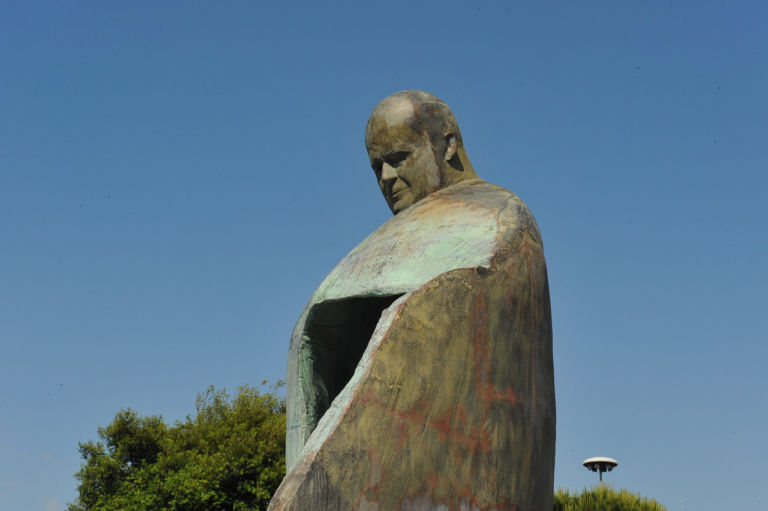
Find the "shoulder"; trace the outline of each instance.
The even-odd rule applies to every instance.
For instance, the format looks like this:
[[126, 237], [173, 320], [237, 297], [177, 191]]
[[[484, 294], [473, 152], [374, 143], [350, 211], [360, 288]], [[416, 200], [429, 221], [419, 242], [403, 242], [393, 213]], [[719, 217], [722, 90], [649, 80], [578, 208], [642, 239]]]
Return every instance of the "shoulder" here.
[[503, 187], [490, 183], [478, 178], [464, 181], [437, 192], [444, 198], [466, 203], [470, 205], [490, 209], [494, 214], [498, 223], [499, 233], [502, 238], [510, 238], [521, 232], [525, 232], [540, 243], [541, 237], [535, 219], [527, 206], [517, 195]]

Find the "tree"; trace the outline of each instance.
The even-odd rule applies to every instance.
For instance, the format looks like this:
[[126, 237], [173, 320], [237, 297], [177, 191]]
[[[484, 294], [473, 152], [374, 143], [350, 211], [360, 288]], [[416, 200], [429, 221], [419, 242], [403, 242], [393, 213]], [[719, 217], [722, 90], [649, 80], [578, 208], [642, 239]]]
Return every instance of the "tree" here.
[[651, 499], [632, 493], [625, 489], [617, 491], [604, 483], [589, 489], [585, 488], [580, 494], [571, 495], [568, 490], [558, 489], [554, 495], [554, 511], [667, 511], [666, 507]]
[[[196, 415], [169, 426], [158, 416], [143, 417], [129, 409], [119, 411], [109, 425], [97, 428], [99, 440], [80, 443], [79, 449], [83, 462], [76, 476], [79, 481], [77, 501], [68, 506], [68, 511], [233, 511], [266, 509], [270, 499], [285, 474], [285, 401], [276, 396], [276, 387], [263, 394], [251, 386], [240, 387], [234, 399], [212, 386], [196, 398]], [[624, 489], [617, 491], [602, 483], [579, 494], [560, 489], [554, 493], [554, 511], [667, 511], [662, 504]]]
[[68, 511], [182, 510], [186, 511], [253, 510], [264, 509], [285, 474], [285, 403], [272, 392], [261, 394], [254, 387], [244, 386], [239, 389], [235, 398], [231, 400], [224, 390], [218, 391], [211, 387], [197, 397], [195, 415], [168, 427], [159, 416], [142, 417], [132, 410], [121, 410], [108, 426], [98, 428], [99, 440], [79, 443], [79, 451], [84, 461], [76, 475], [79, 481], [77, 501], [68, 507]]

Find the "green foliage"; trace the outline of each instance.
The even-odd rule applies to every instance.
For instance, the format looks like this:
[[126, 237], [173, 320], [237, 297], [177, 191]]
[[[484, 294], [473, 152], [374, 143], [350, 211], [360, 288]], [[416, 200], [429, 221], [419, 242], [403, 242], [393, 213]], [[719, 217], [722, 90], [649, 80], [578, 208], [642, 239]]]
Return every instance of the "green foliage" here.
[[[197, 396], [195, 415], [168, 427], [159, 416], [142, 417], [130, 409], [119, 411], [110, 425], [98, 428], [99, 441], [80, 442], [79, 450], [84, 462], [75, 477], [80, 481], [78, 501], [68, 506], [68, 511], [239, 511], [266, 509], [268, 502], [285, 474], [285, 403], [272, 392], [262, 394], [251, 386], [240, 387], [233, 400], [223, 391], [216, 391], [212, 386]], [[667, 511], [666, 507], [651, 499], [602, 484], [576, 494], [560, 488], [554, 495], [554, 511]]]
[[108, 426], [98, 428], [99, 441], [80, 442], [79, 451], [84, 461], [76, 476], [79, 481], [79, 499], [68, 507], [68, 511], [87, 511], [180, 510], [189, 511], [254, 510], [265, 509], [285, 473], [285, 403], [272, 392], [261, 394], [254, 388], [244, 385], [233, 400], [223, 391], [217, 391], [212, 387], [197, 397], [195, 415], [168, 427], [159, 416], [142, 417], [131, 410], [121, 410]]
[[580, 494], [570, 494], [568, 490], [558, 489], [554, 495], [554, 511], [667, 511], [666, 507], [651, 499], [632, 493], [625, 489], [617, 491], [604, 483], [589, 489], [585, 488]]

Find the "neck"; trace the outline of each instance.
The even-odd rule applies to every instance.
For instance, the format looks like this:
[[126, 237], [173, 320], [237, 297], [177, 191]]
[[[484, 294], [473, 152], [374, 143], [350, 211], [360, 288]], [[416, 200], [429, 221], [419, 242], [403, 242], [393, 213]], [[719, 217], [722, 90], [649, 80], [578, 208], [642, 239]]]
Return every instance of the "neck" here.
[[444, 169], [444, 177], [446, 186], [457, 183], [463, 180], [477, 178], [477, 175], [467, 155], [465, 148], [461, 145], [457, 150], [456, 153], [449, 161], [445, 162]]

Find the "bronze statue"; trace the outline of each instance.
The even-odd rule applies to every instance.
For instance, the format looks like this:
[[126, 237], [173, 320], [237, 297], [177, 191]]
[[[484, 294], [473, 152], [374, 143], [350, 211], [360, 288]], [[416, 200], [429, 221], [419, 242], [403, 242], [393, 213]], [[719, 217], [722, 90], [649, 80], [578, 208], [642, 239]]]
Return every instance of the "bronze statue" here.
[[366, 145], [372, 166], [389, 207], [396, 214], [435, 191], [466, 179], [478, 178], [466, 155], [458, 126], [452, 113], [445, 103], [432, 95], [421, 91], [405, 91], [385, 98], [372, 112], [366, 130]]
[[372, 112], [366, 130], [366, 146], [380, 189], [395, 216], [353, 249], [332, 271], [316, 291], [298, 321], [291, 340], [288, 370], [287, 474], [270, 505], [270, 510], [550, 510], [552, 505], [555, 434], [555, 406], [550, 305], [546, 269], [539, 230], [527, 207], [513, 193], [478, 178], [467, 156], [456, 120], [443, 100], [422, 91], [402, 91], [383, 100]]

